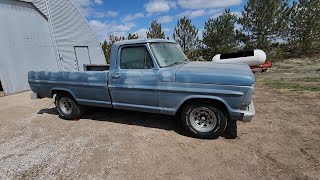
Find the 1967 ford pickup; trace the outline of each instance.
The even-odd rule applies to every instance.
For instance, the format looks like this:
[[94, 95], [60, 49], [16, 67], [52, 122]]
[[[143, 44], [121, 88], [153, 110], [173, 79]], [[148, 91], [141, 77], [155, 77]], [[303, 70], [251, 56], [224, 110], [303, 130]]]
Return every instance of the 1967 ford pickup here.
[[191, 62], [183, 53], [179, 45], [174, 42], [166, 40], [149, 39], [147, 40], [130, 40], [117, 42], [112, 46], [110, 67], [109, 71], [65, 72], [29, 72], [28, 79], [31, 89], [38, 98], [47, 97], [51, 98], [55, 97], [55, 104], [60, 115], [65, 119], [71, 120], [80, 118], [86, 106], [97, 106], [118, 109], [130, 110], [171, 115], [175, 115], [180, 118], [185, 131], [190, 135], [199, 138], [216, 138], [225, 132], [236, 138], [236, 121], [250, 122], [255, 114], [255, 110], [252, 101], [255, 79], [248, 65], [207, 62]]

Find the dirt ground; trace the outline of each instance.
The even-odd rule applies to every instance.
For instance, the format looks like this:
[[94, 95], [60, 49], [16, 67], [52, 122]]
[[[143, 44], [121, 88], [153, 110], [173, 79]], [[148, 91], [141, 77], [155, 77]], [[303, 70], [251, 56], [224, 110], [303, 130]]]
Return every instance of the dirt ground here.
[[104, 109], [91, 109], [80, 121], [68, 121], [60, 119], [51, 99], [30, 100], [28, 92], [7, 96], [0, 98], [0, 179], [145, 179], [255, 179], [320, 179], [320, 92], [294, 92], [270, 88], [257, 81], [254, 99], [257, 114], [251, 123], [238, 123], [238, 138], [233, 140], [226, 139], [222, 137], [214, 140], [201, 140], [184, 136], [173, 117], [152, 114], [124, 111], [115, 111]]

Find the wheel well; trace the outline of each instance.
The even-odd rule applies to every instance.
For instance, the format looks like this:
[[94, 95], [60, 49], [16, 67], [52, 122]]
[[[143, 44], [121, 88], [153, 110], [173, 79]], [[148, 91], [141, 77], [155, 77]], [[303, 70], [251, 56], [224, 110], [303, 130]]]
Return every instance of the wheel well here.
[[182, 105], [181, 105], [176, 113], [176, 115], [180, 115], [183, 108], [187, 106], [188, 105], [200, 103], [208, 103], [213, 104], [213, 105], [218, 107], [223, 108], [224, 111], [230, 115], [228, 109], [224, 103], [220, 101], [215, 99], [201, 98], [193, 98], [189, 99], [182, 103]]
[[60, 93], [67, 94], [71, 96], [73, 98], [72, 94], [67, 91], [63, 90], [53, 90], [51, 93], [51, 97], [54, 97], [54, 95]]

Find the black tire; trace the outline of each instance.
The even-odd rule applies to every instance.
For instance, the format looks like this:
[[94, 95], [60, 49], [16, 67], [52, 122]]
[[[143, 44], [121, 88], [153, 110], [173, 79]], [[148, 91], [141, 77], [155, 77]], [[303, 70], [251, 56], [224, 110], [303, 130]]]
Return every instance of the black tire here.
[[[77, 103], [73, 98], [72, 96], [66, 93], [58, 93], [55, 98], [55, 104], [58, 111], [62, 118], [68, 120], [78, 120], [84, 112], [84, 108]], [[69, 108], [64, 107], [67, 105], [63, 105], [62, 101], [67, 101], [67, 104], [69, 104]]]
[[228, 123], [228, 125], [224, 133], [223, 132], [223, 137], [225, 137], [227, 139], [236, 139], [237, 137], [237, 121], [231, 120], [229, 120]]
[[[214, 139], [219, 137], [225, 130], [227, 126], [228, 119], [229, 117], [227, 112], [224, 108], [214, 104], [208, 103], [198, 103], [194, 104], [185, 106], [182, 110], [181, 115], [182, 124], [186, 133], [190, 136], [197, 138], [206, 139]], [[197, 112], [200, 110], [200, 114], [205, 114], [199, 116]]]

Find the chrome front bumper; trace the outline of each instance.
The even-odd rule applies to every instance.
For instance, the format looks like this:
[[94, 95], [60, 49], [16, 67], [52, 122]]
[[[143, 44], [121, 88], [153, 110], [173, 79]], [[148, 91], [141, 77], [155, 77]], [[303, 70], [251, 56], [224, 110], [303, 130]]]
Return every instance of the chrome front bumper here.
[[253, 118], [255, 114], [255, 109], [254, 104], [252, 101], [249, 106], [248, 105], [247, 110], [242, 113], [242, 117], [243, 115], [242, 120], [244, 122], [248, 122], [252, 121]]

